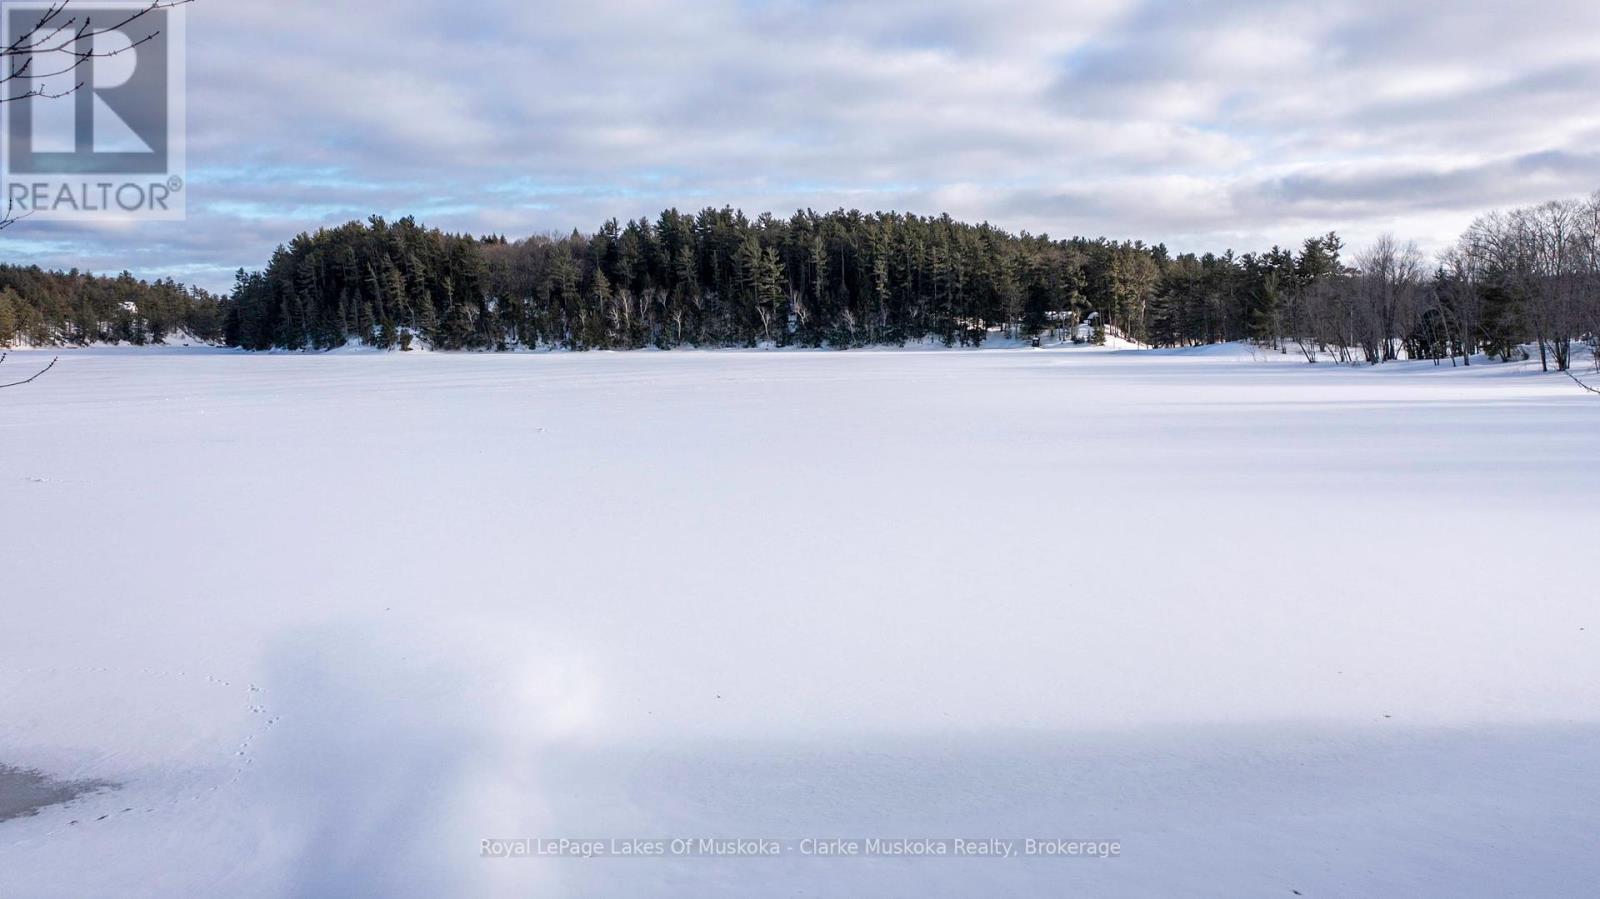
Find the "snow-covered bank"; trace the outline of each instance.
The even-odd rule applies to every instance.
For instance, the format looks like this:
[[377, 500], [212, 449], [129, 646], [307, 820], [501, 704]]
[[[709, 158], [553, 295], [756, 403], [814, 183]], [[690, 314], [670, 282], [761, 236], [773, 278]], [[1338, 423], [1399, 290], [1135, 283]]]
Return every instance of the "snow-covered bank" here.
[[[250, 355], [207, 351], [75, 352], [46, 379], [0, 396], [0, 541], [6, 560], [0, 636], [0, 764], [122, 786], [0, 825], [0, 895], [427, 895], [538, 890], [553, 895], [972, 894], [991, 892], [1247, 895], [1582, 893], [1600, 873], [1583, 840], [1596, 826], [1600, 677], [1587, 511], [1600, 496], [1600, 407], [1565, 379], [1515, 367], [1346, 369], [1207, 351], [1064, 350], [973, 352]], [[1122, 855], [1110, 858], [480, 859], [483, 838], [969, 837], [1119, 840]]]

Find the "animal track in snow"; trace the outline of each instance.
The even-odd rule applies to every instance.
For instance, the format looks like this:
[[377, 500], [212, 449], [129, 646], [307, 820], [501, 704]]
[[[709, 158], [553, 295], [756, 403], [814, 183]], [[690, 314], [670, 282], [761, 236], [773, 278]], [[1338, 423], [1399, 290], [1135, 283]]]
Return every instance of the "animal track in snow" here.
[[[281, 720], [282, 715], [272, 715], [263, 700], [265, 690], [257, 684], [249, 684], [240, 693], [251, 716], [258, 721], [235, 747], [228, 777], [197, 790], [192, 785], [164, 802], [150, 807], [130, 806], [91, 817], [84, 815], [70, 819], [62, 826], [73, 827], [92, 825], [129, 813], [152, 814], [163, 809], [176, 808], [201, 799], [218, 791], [222, 787], [237, 784], [254, 763], [253, 746], [256, 739]], [[206, 688], [229, 691], [236, 689], [229, 679], [209, 674], [189, 673], [188, 669], [163, 669], [139, 668], [132, 678], [118, 680], [118, 686], [124, 688], [142, 678], [160, 681], [180, 681], [204, 684]], [[107, 666], [32, 666], [27, 668], [0, 669], [0, 684], [6, 674], [17, 675], [19, 684], [36, 678], [93, 676], [90, 684], [114, 672]], [[63, 804], [63, 807], [74, 807], [116, 796], [118, 790], [139, 786], [140, 779], [132, 778], [111, 784], [110, 788], [84, 794]], [[46, 836], [62, 832], [59, 827], [45, 832]]]

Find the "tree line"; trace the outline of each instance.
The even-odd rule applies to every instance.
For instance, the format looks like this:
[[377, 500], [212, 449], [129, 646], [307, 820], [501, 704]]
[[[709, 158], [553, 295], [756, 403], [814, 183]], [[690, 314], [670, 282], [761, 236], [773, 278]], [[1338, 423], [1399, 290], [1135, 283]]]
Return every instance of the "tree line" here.
[[339, 346], [352, 339], [386, 348], [419, 339], [441, 349], [556, 347], [572, 349], [624, 349], [645, 347], [789, 345], [846, 347], [891, 344], [933, 338], [950, 345], [979, 345], [993, 327], [1036, 332], [1060, 320], [1063, 312], [1086, 307], [1084, 278], [1110, 269], [1091, 260], [1150, 255], [1145, 246], [1013, 235], [991, 226], [891, 213], [801, 212], [786, 220], [723, 208], [690, 215], [669, 209], [653, 220], [609, 221], [591, 235], [537, 236], [513, 242], [498, 236], [477, 238], [422, 228], [410, 217], [391, 224], [380, 218], [301, 235], [277, 251], [264, 272], [240, 272], [226, 321], [229, 341], [248, 348]]
[[143, 281], [126, 272], [111, 278], [77, 271], [47, 271], [37, 267], [0, 264], [0, 346], [108, 343], [148, 344], [161, 342], [173, 336], [188, 336], [200, 341], [214, 342], [222, 339], [226, 305], [224, 298], [171, 280]]
[[1524, 357], [1524, 346], [1534, 345], [1543, 369], [1570, 370], [1575, 346], [1593, 343], [1600, 330], [1600, 194], [1585, 199], [1553, 202], [1483, 215], [1430, 266], [1413, 242], [1403, 244], [1386, 234], [1358, 253], [1349, 267], [1339, 262], [1335, 237], [1311, 243], [1267, 287], [1273, 300], [1261, 305], [1271, 317], [1258, 335], [1281, 347], [1292, 344], [1311, 362], [1323, 358], [1376, 364], [1401, 358], [1461, 361], [1465, 365], [1479, 352], [1501, 360]]
[[927, 341], [974, 347], [996, 332], [1012, 337], [1076, 335], [1085, 323], [1152, 345], [1169, 347], [1246, 340], [1316, 360], [1377, 364], [1396, 359], [1518, 358], [1533, 345], [1547, 368], [1570, 368], [1575, 348], [1600, 331], [1600, 198], [1588, 197], [1484, 215], [1446, 252], [1429, 262], [1413, 245], [1385, 236], [1351, 255], [1333, 232], [1262, 253], [1171, 254], [1164, 245], [1077, 237], [1059, 240], [939, 217], [845, 211], [750, 218], [731, 208], [663, 212], [653, 220], [608, 221], [592, 234], [543, 235], [521, 239], [446, 233], [405, 218], [392, 222], [377, 217], [300, 235], [276, 250], [262, 271], [239, 271], [231, 295], [221, 298], [177, 284], [0, 266], [0, 342], [154, 341], [179, 331], [249, 349], [327, 349], [355, 342], [382, 348], [503, 349], [526, 348], [613, 349], [775, 345], [843, 348]]
[[1297, 264], [1292, 254], [1171, 257], [1163, 245], [1013, 234], [989, 225], [897, 213], [799, 212], [787, 219], [711, 207], [692, 215], [669, 209], [652, 220], [608, 221], [594, 233], [508, 239], [450, 234], [420, 226], [411, 217], [390, 223], [378, 217], [300, 236], [278, 249], [264, 271], [240, 273], [227, 311], [227, 341], [253, 349], [335, 347], [353, 340], [387, 349], [418, 340], [443, 349], [567, 348], [608, 349], [782, 345], [844, 348], [932, 340], [953, 346], [978, 346], [995, 330], [1014, 337], [1066, 330], [1088, 319], [1156, 343], [1215, 342], [1270, 334], [1277, 266]]
[[692, 215], [669, 209], [652, 220], [608, 221], [594, 233], [508, 239], [442, 233], [407, 218], [390, 224], [379, 217], [299, 236], [276, 252], [264, 271], [240, 274], [224, 318], [228, 343], [249, 348], [328, 348], [354, 340], [380, 347], [408, 346], [415, 340], [443, 349], [704, 347], [772, 345], [851, 347], [933, 340], [949, 345], [978, 345], [995, 330], [1012, 337], [1056, 333], [1088, 321], [1158, 347], [1250, 340], [1317, 359], [1378, 363], [1399, 358], [1468, 359], [1479, 352], [1506, 359], [1535, 343], [1548, 367], [1568, 368], [1574, 344], [1600, 330], [1600, 199], [1587, 198], [1486, 215], [1430, 267], [1413, 245], [1385, 236], [1347, 260], [1342, 239], [1331, 233], [1263, 253], [1170, 254], [1164, 245], [1013, 234], [990, 225], [895, 213], [801, 211], [786, 219], [710, 207]]

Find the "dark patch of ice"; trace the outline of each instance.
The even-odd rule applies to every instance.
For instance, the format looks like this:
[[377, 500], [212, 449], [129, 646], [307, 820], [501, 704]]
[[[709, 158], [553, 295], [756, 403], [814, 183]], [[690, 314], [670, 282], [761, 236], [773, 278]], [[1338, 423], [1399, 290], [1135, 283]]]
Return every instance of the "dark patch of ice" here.
[[35, 770], [22, 769], [0, 764], [0, 822], [32, 815], [49, 806], [64, 803], [83, 795], [116, 786], [109, 782], [97, 780], [62, 781]]

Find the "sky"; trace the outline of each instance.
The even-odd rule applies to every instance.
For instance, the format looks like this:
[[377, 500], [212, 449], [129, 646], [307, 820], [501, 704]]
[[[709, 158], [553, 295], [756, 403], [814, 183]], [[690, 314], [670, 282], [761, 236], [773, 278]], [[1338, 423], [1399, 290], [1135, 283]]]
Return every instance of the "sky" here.
[[1482, 211], [1587, 194], [1600, 188], [1600, 5], [1590, 0], [1416, 2], [1349, 0], [1334, 3], [949, 0], [698, 0], [684, 3], [370, 0], [198, 0], [188, 9], [188, 220], [95, 225], [26, 221], [0, 234], [0, 261], [163, 277], [225, 290], [239, 267], [255, 269], [294, 234], [375, 214], [415, 217], [445, 230], [510, 235], [593, 230], [604, 221], [727, 205], [785, 216], [800, 208], [939, 213], [1039, 234], [1140, 239], [1179, 251], [1255, 251], [1337, 229], [1354, 248], [1386, 231], [1440, 251]]

